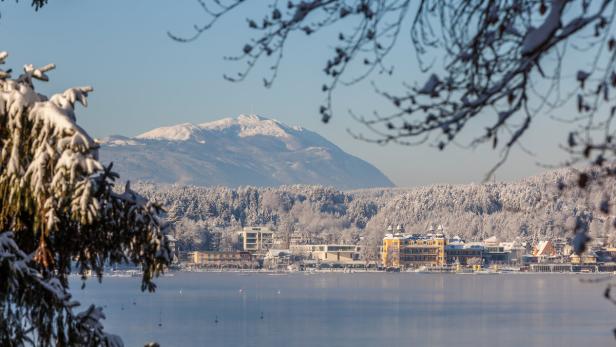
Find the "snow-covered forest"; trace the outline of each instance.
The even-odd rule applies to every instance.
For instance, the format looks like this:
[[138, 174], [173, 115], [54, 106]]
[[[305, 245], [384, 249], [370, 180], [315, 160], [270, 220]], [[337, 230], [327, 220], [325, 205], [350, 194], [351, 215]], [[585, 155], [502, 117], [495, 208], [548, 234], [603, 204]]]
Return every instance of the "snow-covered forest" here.
[[570, 237], [577, 223], [591, 231], [591, 235], [603, 236], [612, 231], [608, 226], [613, 220], [602, 214], [598, 215], [597, 205], [606, 191], [591, 192], [573, 189], [558, 190], [558, 182], [566, 183], [578, 177], [575, 173], [565, 170], [556, 170], [515, 182], [502, 182], [462, 185], [437, 185], [413, 188], [376, 189], [344, 191], [318, 186], [283, 186], [275, 188], [243, 187], [239, 188], [163, 185], [141, 182], [136, 185], [136, 190], [161, 203], [167, 210], [170, 219], [176, 222], [176, 235], [184, 249], [206, 249], [211, 247], [211, 231], [217, 230], [230, 232], [244, 226], [254, 225], [269, 226], [282, 233], [299, 233], [324, 242], [357, 242], [361, 239], [376, 245], [389, 225], [403, 224], [408, 232], [425, 232], [432, 224], [442, 224], [449, 236], [458, 235], [469, 240], [479, 240], [494, 235], [504, 239], [521, 238], [532, 241], [543, 238]]

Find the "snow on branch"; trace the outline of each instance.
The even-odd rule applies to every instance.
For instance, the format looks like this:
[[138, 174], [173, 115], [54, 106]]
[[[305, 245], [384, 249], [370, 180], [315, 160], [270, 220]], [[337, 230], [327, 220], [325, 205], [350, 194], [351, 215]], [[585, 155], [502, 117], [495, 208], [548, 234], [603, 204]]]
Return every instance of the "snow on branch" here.
[[[123, 342], [119, 337], [105, 332], [101, 322], [105, 317], [100, 307], [91, 306], [83, 312], [75, 313], [74, 309], [79, 306], [79, 302], [73, 300], [70, 294], [57, 278], [48, 276], [37, 269], [31, 258], [18, 248], [12, 232], [1, 232], [0, 237], [0, 275], [5, 281], [0, 292], [0, 326], [0, 344], [10, 346], [14, 341], [4, 341], [12, 336], [16, 337], [33, 345], [45, 345], [45, 335], [49, 335], [60, 345], [88, 345], [114, 347], [123, 347]], [[64, 325], [59, 325], [50, 324], [48, 330], [38, 330], [33, 323], [41, 320], [64, 321]], [[36, 329], [38, 334], [32, 334]]]
[[[112, 164], [105, 166], [98, 160], [98, 145], [83, 128], [78, 125], [75, 109], [77, 102], [86, 107], [88, 94], [93, 91], [92, 87], [71, 88], [49, 98], [35, 91], [34, 81], [49, 81], [48, 73], [56, 66], [49, 64], [42, 67], [25, 66], [21, 75], [13, 80], [8, 71], [0, 74], [0, 185], [0, 232], [2, 236], [2, 279], [12, 284], [4, 291], [0, 290], [0, 311], [11, 325], [3, 336], [21, 344], [31, 340], [31, 334], [38, 340], [30, 343], [39, 346], [51, 346], [53, 341], [80, 341], [79, 334], [94, 335], [85, 342], [67, 344], [112, 346], [121, 345], [118, 338], [103, 334], [100, 320], [104, 317], [99, 308], [92, 307], [80, 314], [73, 314], [68, 289], [68, 275], [76, 269], [83, 277], [91, 272], [101, 279], [105, 265], [129, 262], [140, 266], [144, 272], [140, 289], [153, 291], [156, 287], [152, 281], [171, 261], [165, 235], [168, 227], [162, 216], [163, 210], [158, 204], [147, 201], [128, 188], [123, 195], [113, 192], [114, 180], [119, 176], [111, 170]], [[1, 52], [0, 63], [5, 63], [8, 54]]]

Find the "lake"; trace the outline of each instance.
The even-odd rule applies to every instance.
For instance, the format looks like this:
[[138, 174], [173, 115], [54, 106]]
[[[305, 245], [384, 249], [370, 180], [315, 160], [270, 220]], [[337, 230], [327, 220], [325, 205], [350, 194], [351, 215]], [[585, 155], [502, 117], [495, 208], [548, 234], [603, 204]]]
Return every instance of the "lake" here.
[[334, 273], [273, 275], [226, 272], [222, 273], [180, 273], [157, 279], [158, 288], [155, 294], [139, 292], [139, 278], [105, 277], [102, 284], [90, 279], [84, 290], [79, 290], [80, 280], [74, 279], [72, 284], [74, 296], [84, 305], [92, 303], [105, 307], [107, 318], [104, 322], [107, 331], [122, 336], [126, 346], [142, 346], [149, 341], [158, 341], [163, 347], [196, 346], [385, 346], [389, 345], [422, 346], [594, 346], [616, 345], [612, 331], [616, 326], [616, 307], [603, 298], [605, 283], [583, 283], [580, 279], [598, 278], [610, 275], [521, 274], [474, 275], [397, 273]]

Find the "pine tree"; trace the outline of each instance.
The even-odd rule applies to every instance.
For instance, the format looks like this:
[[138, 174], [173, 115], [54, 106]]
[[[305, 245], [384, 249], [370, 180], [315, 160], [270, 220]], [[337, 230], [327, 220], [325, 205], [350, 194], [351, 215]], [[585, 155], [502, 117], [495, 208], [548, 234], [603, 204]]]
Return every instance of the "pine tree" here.
[[[121, 339], [104, 331], [100, 320], [105, 317], [100, 307], [91, 306], [82, 312], [75, 312], [79, 303], [73, 300], [69, 291], [68, 275], [76, 271], [84, 278], [89, 271], [102, 279], [104, 265], [128, 262], [141, 265], [143, 272], [141, 290], [155, 291], [153, 280], [169, 262], [169, 250], [166, 243], [166, 225], [160, 217], [161, 208], [156, 204], [149, 202], [126, 186], [123, 193], [114, 192], [113, 182], [119, 176], [111, 170], [111, 163], [105, 168], [97, 159], [98, 144], [76, 123], [75, 106], [77, 102], [86, 106], [91, 87], [72, 88], [48, 98], [36, 92], [32, 81], [48, 81], [47, 72], [53, 69], [53, 64], [38, 68], [27, 64], [22, 74], [13, 80], [9, 70], [0, 72], [0, 346], [122, 346]], [[4, 63], [8, 53], [0, 52], [0, 63]]]

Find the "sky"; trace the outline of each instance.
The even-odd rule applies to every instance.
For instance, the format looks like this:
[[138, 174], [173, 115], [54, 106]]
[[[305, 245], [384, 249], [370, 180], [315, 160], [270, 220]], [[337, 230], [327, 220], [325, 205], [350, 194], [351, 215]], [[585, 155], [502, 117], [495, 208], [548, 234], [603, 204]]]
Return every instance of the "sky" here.
[[[37, 84], [37, 89], [48, 95], [75, 86], [90, 85], [94, 87], [87, 109], [77, 109], [78, 123], [98, 139], [113, 134], [134, 136], [157, 127], [189, 122], [197, 124], [241, 114], [257, 114], [318, 132], [347, 152], [373, 164], [389, 177], [396, 185], [406, 187], [440, 183], [450, 184], [480, 182], [493, 165], [497, 163], [500, 153], [489, 146], [471, 149], [452, 146], [442, 152], [429, 145], [408, 147], [392, 144], [383, 146], [356, 140], [349, 134], [349, 130], [358, 133], [366, 130], [349, 116], [348, 110], [365, 115], [388, 106], [374, 91], [369, 83], [374, 82], [381, 88], [401, 91], [403, 81], [422, 83], [427, 77], [420, 73], [407, 33], [390, 56], [389, 63], [396, 66], [394, 77], [388, 78], [377, 76], [357, 85], [337, 90], [334, 101], [334, 118], [327, 124], [321, 123], [318, 108], [323, 99], [320, 87], [326, 80], [322, 69], [331, 51], [327, 33], [313, 36], [297, 35], [289, 44], [276, 81], [272, 88], [263, 88], [262, 78], [267, 72], [267, 65], [259, 65], [243, 83], [233, 83], [223, 79], [223, 73], [232, 74], [241, 70], [242, 65], [223, 58], [238, 53], [251, 36], [245, 18], [261, 12], [263, 1], [253, 1], [238, 12], [222, 19], [213, 29], [194, 42], [180, 43], [172, 41], [165, 33], [169, 30], [178, 34], [190, 34], [192, 25], [203, 22], [205, 18], [196, 0], [51, 0], [47, 6], [35, 13], [28, 0], [0, 2], [0, 50], [9, 51], [7, 66], [17, 72], [25, 64], [43, 65], [52, 62], [58, 67], [50, 74], [50, 82]], [[535, 119], [521, 142], [532, 154], [517, 147], [495, 175], [494, 180], [513, 180], [545, 171], [545, 165], [559, 165], [567, 156], [557, 147], [565, 138], [567, 128], [546, 116]], [[491, 119], [483, 119], [478, 122], [479, 129]]]

